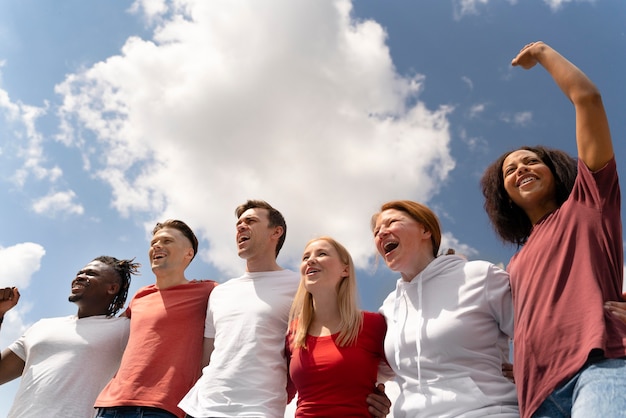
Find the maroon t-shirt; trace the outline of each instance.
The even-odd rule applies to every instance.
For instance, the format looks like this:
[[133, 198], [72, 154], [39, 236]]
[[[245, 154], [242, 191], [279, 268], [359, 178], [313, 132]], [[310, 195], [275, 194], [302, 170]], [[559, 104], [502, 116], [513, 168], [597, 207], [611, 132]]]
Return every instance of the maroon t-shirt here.
[[623, 276], [622, 228], [620, 214], [620, 192], [615, 160], [613, 158], [605, 167], [593, 173], [579, 160], [577, 178], [568, 200], [557, 210], [546, 216], [535, 225], [526, 244], [512, 259], [508, 267], [511, 283], [515, 311], [514, 352], [514, 367], [521, 417], [529, 417], [556, 387], [570, 378], [584, 365], [591, 350], [602, 349], [609, 358], [626, 356], [626, 325], [604, 310], [604, 301], [621, 300]]

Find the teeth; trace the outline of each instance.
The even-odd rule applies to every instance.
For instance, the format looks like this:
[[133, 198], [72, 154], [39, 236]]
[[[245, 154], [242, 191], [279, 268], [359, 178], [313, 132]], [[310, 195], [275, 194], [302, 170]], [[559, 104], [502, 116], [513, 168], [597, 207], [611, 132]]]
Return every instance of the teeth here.
[[531, 181], [536, 180], [536, 178], [534, 177], [526, 177], [528, 178], [524, 178], [520, 183], [520, 187], [521, 186]]

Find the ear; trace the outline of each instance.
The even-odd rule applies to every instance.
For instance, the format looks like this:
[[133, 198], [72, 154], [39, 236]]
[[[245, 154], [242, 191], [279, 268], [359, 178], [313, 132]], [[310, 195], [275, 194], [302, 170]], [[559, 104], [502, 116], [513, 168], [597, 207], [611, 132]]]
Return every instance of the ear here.
[[194, 256], [194, 252], [192, 247], [189, 247], [186, 252], [185, 256], [189, 261], [190, 263]]
[[276, 239], [277, 240], [283, 235], [284, 231], [283, 227], [281, 226], [276, 226], [275, 225], [274, 230], [272, 233], [272, 237]]
[[432, 235], [431, 231], [428, 230], [424, 227], [423, 226], [422, 238], [430, 240], [432, 236]]
[[115, 295], [119, 292], [121, 287], [119, 283], [110, 283], [108, 286], [107, 290], [107, 294], [115, 296], [113, 295]]
[[349, 277], [349, 265], [345, 264], [341, 273], [341, 279]]

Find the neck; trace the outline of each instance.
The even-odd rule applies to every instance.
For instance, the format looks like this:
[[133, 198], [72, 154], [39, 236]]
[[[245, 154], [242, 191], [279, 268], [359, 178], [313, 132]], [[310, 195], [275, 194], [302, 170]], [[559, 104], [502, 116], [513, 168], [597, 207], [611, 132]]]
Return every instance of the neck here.
[[107, 315], [108, 311], [108, 305], [105, 307], [91, 307], [91, 309], [88, 307], [80, 306], [79, 304], [77, 314], [78, 319], [79, 318], [84, 318], [94, 316]]
[[277, 264], [275, 257], [270, 257], [248, 258], [246, 261], [246, 272], [256, 272], [279, 271], [284, 269]]
[[185, 277], [183, 272], [179, 272], [171, 274], [164, 274], [164, 272], [158, 271], [153, 271], [156, 276], [156, 287], [159, 289], [165, 289], [179, 285], [184, 284], [189, 282]]
[[544, 205], [531, 209], [524, 210], [529, 219], [532, 225], [534, 225], [538, 222], [544, 217], [558, 208], [558, 206], [555, 201], [549, 201]]
[[312, 322], [309, 328], [309, 334], [317, 336], [329, 335], [339, 331], [339, 326], [341, 322], [341, 317], [338, 304], [337, 294], [334, 292], [329, 293], [313, 295], [313, 317]]
[[435, 258], [430, 252], [427, 256], [423, 257], [417, 257], [416, 262], [409, 271], [401, 272], [402, 279], [407, 282], [409, 282], [412, 280], [426, 268]]

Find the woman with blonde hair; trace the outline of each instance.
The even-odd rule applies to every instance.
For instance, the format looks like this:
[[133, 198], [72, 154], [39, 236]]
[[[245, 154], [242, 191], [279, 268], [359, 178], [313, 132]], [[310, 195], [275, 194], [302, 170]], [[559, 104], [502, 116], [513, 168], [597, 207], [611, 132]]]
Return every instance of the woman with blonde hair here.
[[321, 237], [309, 241], [304, 250], [300, 266], [301, 280], [290, 313], [290, 330], [286, 339], [286, 353], [289, 364], [289, 375], [298, 394], [296, 417], [319, 417], [370, 416], [366, 398], [375, 391], [379, 366], [384, 361], [383, 342], [386, 329], [385, 319], [379, 314], [359, 310], [355, 271], [352, 259], [345, 247], [330, 237]]
[[504, 376], [502, 368], [508, 357], [508, 342], [513, 333], [513, 308], [508, 276], [505, 271], [486, 261], [469, 261], [457, 255], [438, 255], [441, 242], [441, 227], [435, 214], [426, 206], [406, 199], [383, 204], [379, 212], [372, 217], [372, 227], [376, 248], [390, 269], [400, 274], [395, 291], [391, 292], [380, 309], [386, 320], [388, 329], [384, 345], [386, 357], [400, 387], [400, 394], [394, 405], [394, 417], [485, 417], [515, 418], [519, 416], [515, 385]]

